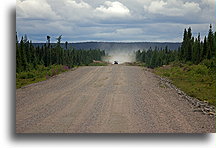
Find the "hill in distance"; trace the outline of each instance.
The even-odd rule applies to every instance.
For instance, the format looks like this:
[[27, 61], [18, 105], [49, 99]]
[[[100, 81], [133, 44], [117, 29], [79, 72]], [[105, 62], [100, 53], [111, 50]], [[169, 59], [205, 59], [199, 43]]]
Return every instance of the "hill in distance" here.
[[[79, 42], [77, 43], [68, 43], [68, 49], [73, 48], [80, 50], [81, 49], [99, 49], [107, 51], [119, 50], [130, 51], [134, 51], [146, 49], [145, 50], [151, 49], [149, 48], [155, 49], [155, 47], [160, 48], [158, 49], [165, 48], [167, 45], [168, 49], [174, 50], [177, 49], [181, 46], [181, 43], [177, 42], [176, 43], [170, 42]], [[46, 43], [33, 43], [33, 44], [35, 47], [44, 45]], [[63, 43], [61, 43], [61, 47], [64, 48], [65, 48], [65, 44]], [[56, 43], [51, 43], [51, 46], [55, 47]]]

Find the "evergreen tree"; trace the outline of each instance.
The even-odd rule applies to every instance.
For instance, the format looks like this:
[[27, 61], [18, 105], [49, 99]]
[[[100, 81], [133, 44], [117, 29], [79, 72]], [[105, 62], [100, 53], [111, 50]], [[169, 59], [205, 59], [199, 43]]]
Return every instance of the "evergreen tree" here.
[[185, 61], [186, 59], [186, 54], [187, 46], [188, 42], [187, 44], [188, 40], [188, 34], [186, 29], [185, 28], [184, 32], [182, 46], [181, 44], [180, 57], [179, 56], [180, 60]]
[[47, 46], [46, 45], [45, 43], [44, 48], [44, 56], [43, 60], [45, 65], [45, 67], [49, 66], [49, 50]]
[[207, 48], [208, 50], [207, 40], [206, 36], [204, 37], [203, 50], [202, 55], [203, 59], [207, 58]]
[[[192, 31], [190, 27], [189, 26], [188, 30], [184, 29], [183, 41], [181, 47], [177, 50], [170, 50], [166, 47], [165, 49], [160, 49], [162, 50], [155, 49], [154, 51], [150, 48], [149, 50], [145, 52], [141, 51], [140, 50], [136, 52], [136, 57], [137, 61], [140, 61], [145, 63], [148, 67], [153, 68], [163, 65], [169, 64], [170, 62], [180, 60], [178, 61], [185, 62], [191, 62], [194, 64], [199, 64], [202, 60], [209, 59], [215, 59], [216, 45], [216, 32], [214, 33], [213, 34], [212, 28], [211, 24], [210, 27], [209, 32], [207, 38], [205, 35], [204, 40], [205, 41], [201, 41], [200, 37], [200, 33], [199, 33], [197, 38], [192, 37]], [[143, 56], [141, 55], [145, 55], [143, 59]]]
[[216, 31], [214, 34], [214, 38], [213, 51], [213, 56], [215, 59], [216, 54], [215, 56], [216, 50]]
[[189, 27], [188, 31], [187, 42], [185, 43], [187, 43], [186, 47], [187, 45], [186, 50], [186, 56], [185, 54], [186, 58], [186, 61], [191, 61], [192, 59], [192, 48], [193, 44], [192, 31], [190, 27]]
[[31, 63], [34, 69], [36, 68], [37, 63], [37, 59], [36, 50], [32, 44], [32, 41], [30, 41], [30, 45], [31, 57]]
[[195, 64], [197, 64], [201, 62], [201, 51], [202, 53], [201, 49], [202, 51], [201, 47], [200, 34], [199, 32], [198, 36], [197, 41], [196, 45], [197, 43], [196, 47], [197, 45], [197, 49], [196, 52], [197, 50], [195, 57], [196, 55], [196, 59]]
[[16, 72], [20, 72], [21, 70], [21, 56], [20, 49], [18, 41], [17, 32], [16, 34]]
[[47, 38], [48, 48], [50, 48], [50, 41], [51, 37], [49, 36], [47, 36]]
[[20, 43], [20, 57], [21, 67], [21, 71], [26, 71], [27, 69], [27, 63], [25, 49], [25, 44], [26, 40], [22, 39], [24, 38], [22, 36]]
[[212, 29], [212, 25], [210, 25], [210, 27], [208, 35], [208, 39], [207, 54], [207, 59], [210, 59], [215, 56], [214, 43], [214, 37]]
[[66, 40], [65, 44], [65, 48], [67, 51], [68, 47], [68, 42]]
[[137, 61], [142, 61], [142, 60], [140, 56], [141, 55], [141, 51], [139, 49], [136, 53], [136, 57]]

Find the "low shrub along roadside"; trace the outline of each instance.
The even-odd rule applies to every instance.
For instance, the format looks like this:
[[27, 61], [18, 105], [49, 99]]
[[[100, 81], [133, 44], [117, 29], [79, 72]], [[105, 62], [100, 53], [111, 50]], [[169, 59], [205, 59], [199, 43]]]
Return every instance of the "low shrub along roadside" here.
[[204, 100], [209, 102], [210, 104], [215, 105], [216, 101], [215, 102], [216, 94], [216, 90], [215, 85], [216, 87], [216, 80], [215, 82], [216, 77], [214, 72], [215, 70], [210, 67], [209, 67], [202, 63], [202, 64], [195, 65], [181, 64], [170, 64], [172, 65], [160, 67], [155, 69], [154, 72], [160, 76], [169, 78], [173, 83], [175, 85], [189, 95], [204, 101]]
[[36, 69], [25, 72], [16, 73], [16, 88], [19, 88], [26, 85], [38, 82], [43, 81], [53, 76], [69, 70], [70, 68], [68, 66], [60, 65], [54, 65], [47, 67], [46, 67], [42, 65], [37, 65], [37, 67]]

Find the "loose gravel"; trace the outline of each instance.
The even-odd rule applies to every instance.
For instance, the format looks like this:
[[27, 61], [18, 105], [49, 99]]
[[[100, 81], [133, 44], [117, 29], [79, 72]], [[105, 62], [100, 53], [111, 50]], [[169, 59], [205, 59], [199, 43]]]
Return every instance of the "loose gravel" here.
[[33, 84], [16, 90], [16, 132], [19, 133], [215, 133], [215, 109], [205, 102], [201, 102], [188, 96], [178, 89], [167, 80], [159, 77], [149, 71], [143, 70], [143, 68], [136, 66], [112, 65], [108, 66], [95, 66], [81, 67], [73, 71], [66, 72], [42, 82]]

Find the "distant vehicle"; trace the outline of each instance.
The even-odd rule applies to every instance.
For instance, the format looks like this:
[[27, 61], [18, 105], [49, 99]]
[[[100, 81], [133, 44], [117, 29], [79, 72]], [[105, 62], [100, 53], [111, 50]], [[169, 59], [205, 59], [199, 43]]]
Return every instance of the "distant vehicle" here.
[[118, 64], [118, 61], [114, 61], [114, 64]]

